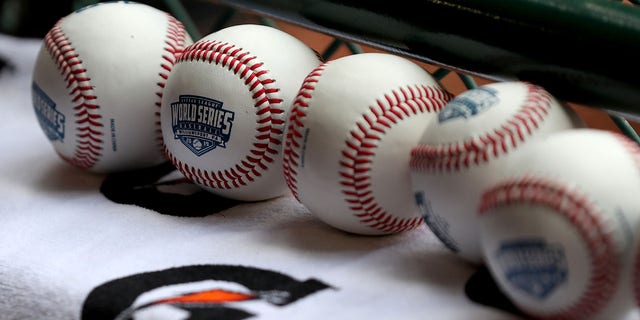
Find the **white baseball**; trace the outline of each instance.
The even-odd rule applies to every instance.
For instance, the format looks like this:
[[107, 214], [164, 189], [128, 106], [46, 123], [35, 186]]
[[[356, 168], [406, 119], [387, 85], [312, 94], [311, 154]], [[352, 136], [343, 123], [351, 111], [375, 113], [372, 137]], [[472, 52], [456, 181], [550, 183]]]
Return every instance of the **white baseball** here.
[[286, 115], [306, 75], [321, 63], [316, 53], [297, 38], [275, 28], [259, 25], [245, 24], [228, 27], [206, 36], [187, 48], [175, 66], [166, 86], [161, 114], [162, 129], [167, 153], [174, 164], [183, 174], [208, 191], [225, 197], [248, 201], [263, 200], [283, 195], [288, 191], [282, 172], [282, 144]]
[[412, 198], [408, 167], [410, 148], [417, 143], [428, 121], [452, 96], [442, 89], [429, 73], [413, 62], [395, 55], [380, 53], [366, 53], [343, 57], [323, 64], [308, 75], [291, 110], [286, 135], [283, 167], [288, 185], [298, 200], [316, 216], [329, 225], [348, 232], [371, 235], [393, 233], [414, 228], [422, 224], [420, 213]]
[[489, 184], [499, 178], [510, 161], [510, 155], [516, 152], [522, 145], [535, 138], [560, 130], [570, 129], [581, 125], [579, 118], [542, 88], [528, 83], [515, 81], [488, 84], [462, 93], [447, 104], [429, 124], [419, 142], [411, 153], [411, 178], [416, 201], [424, 213], [425, 222], [445, 246], [469, 262], [480, 263], [482, 259], [476, 216], [476, 210], [481, 191]]
[[527, 145], [515, 160], [520, 164], [508, 170], [505, 177], [484, 191], [478, 208], [483, 253], [489, 268], [500, 288], [524, 312], [541, 319], [628, 319], [627, 314], [634, 313], [635, 305], [632, 293], [632, 246], [635, 241], [640, 220], [640, 146], [620, 134], [594, 129], [577, 129], [552, 134]]
[[33, 70], [32, 101], [36, 115], [42, 129], [61, 158], [74, 166], [94, 172], [111, 172], [136, 169], [157, 165], [167, 160], [164, 154], [160, 124], [160, 106], [163, 87], [177, 57], [185, 45], [191, 42], [182, 24], [169, 14], [147, 5], [122, 1], [93, 5], [74, 12], [59, 20], [46, 35]]

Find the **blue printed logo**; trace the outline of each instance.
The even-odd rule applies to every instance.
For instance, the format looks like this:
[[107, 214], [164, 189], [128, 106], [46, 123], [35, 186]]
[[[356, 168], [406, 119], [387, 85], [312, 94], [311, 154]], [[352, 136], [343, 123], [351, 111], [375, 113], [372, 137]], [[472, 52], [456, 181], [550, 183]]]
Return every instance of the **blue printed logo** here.
[[414, 195], [415, 201], [422, 215], [423, 219], [427, 225], [434, 234], [447, 248], [453, 252], [458, 252], [459, 250], [457, 244], [449, 232], [449, 225], [445, 219], [434, 213], [429, 200], [424, 197], [424, 192], [416, 192]]
[[497, 91], [495, 89], [488, 87], [481, 87], [475, 89], [469, 90], [459, 95], [444, 106], [442, 110], [438, 114], [439, 123], [441, 123], [451, 119], [460, 118], [467, 118], [472, 117], [488, 109], [498, 103]]
[[496, 254], [496, 260], [502, 270], [507, 281], [516, 288], [531, 296], [541, 300], [545, 299], [556, 289], [567, 281], [568, 275], [568, 268], [564, 251], [559, 245], [547, 244], [543, 239], [522, 239], [514, 241], [503, 243], [498, 250]]
[[219, 101], [209, 98], [191, 95], [180, 95], [177, 102], [171, 103], [172, 127], [175, 139], [179, 139], [185, 146], [198, 156], [202, 155], [218, 147], [225, 148], [230, 137], [232, 125], [234, 118], [234, 112], [222, 108], [223, 103]]
[[65, 116], [56, 109], [56, 104], [34, 81], [32, 84], [32, 101], [38, 122], [49, 140], [54, 141], [58, 140], [63, 141], [65, 133]]

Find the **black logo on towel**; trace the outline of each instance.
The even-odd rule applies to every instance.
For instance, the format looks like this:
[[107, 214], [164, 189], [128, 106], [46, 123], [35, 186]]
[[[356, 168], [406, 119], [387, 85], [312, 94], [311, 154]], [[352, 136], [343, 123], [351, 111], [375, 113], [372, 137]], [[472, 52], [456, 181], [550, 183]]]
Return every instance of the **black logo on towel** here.
[[257, 316], [253, 310], [271, 306], [282, 307], [322, 290], [329, 288], [327, 284], [315, 279], [300, 281], [284, 274], [278, 272], [245, 266], [229, 265], [194, 265], [137, 274], [107, 282], [93, 289], [85, 300], [82, 311], [82, 320], [128, 320], [155, 315], [151, 318], [200, 320], [208, 319], [239, 320]]

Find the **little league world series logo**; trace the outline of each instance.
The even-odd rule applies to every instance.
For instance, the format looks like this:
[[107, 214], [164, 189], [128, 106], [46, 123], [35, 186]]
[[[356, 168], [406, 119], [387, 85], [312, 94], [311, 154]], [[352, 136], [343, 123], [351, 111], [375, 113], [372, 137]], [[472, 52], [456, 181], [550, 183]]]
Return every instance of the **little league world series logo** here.
[[225, 148], [231, 136], [231, 131], [234, 118], [234, 112], [222, 108], [223, 102], [204, 97], [192, 95], [180, 95], [177, 102], [171, 103], [172, 129], [174, 133], [174, 138], [179, 140], [190, 150], [196, 155], [200, 156], [218, 147]]
[[481, 87], [467, 91], [461, 94], [444, 106], [442, 110], [438, 114], [439, 123], [458, 118], [470, 118], [488, 109], [498, 103], [500, 99], [497, 96], [497, 91], [492, 88], [486, 87]]
[[49, 140], [54, 141], [58, 140], [62, 141], [64, 140], [65, 130], [64, 126], [65, 122], [65, 116], [56, 109], [56, 104], [35, 82], [32, 85], [32, 100], [37, 119], [41, 127]]
[[504, 243], [500, 247], [496, 253], [497, 262], [504, 271], [504, 275], [508, 282], [516, 288], [532, 297], [542, 300], [548, 297], [559, 287], [566, 283], [568, 279], [568, 267], [564, 250], [558, 245], [546, 243], [543, 239], [521, 239]]

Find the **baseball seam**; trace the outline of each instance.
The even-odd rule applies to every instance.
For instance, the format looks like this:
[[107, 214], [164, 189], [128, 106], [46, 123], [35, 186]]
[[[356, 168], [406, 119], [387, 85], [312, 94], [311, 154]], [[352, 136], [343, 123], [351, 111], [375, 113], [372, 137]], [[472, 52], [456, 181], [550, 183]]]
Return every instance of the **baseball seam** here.
[[[421, 85], [413, 85], [398, 89], [384, 95], [384, 99], [377, 99], [375, 104], [369, 107], [369, 112], [362, 115], [361, 121], [350, 132], [345, 144], [340, 161], [340, 184], [347, 204], [354, 215], [364, 224], [372, 228], [389, 233], [412, 229], [422, 224], [422, 217], [402, 219], [387, 212], [377, 201], [371, 188], [370, 165], [375, 155], [377, 145], [386, 131], [402, 120], [421, 113], [439, 111], [452, 97], [449, 93], [436, 87]], [[300, 163], [304, 121], [315, 86], [327, 64], [325, 63], [310, 73], [304, 81], [290, 112], [289, 126], [285, 139], [283, 167], [286, 182], [295, 197], [299, 200], [299, 193], [297, 182], [298, 167]]]
[[387, 131], [399, 122], [422, 113], [437, 112], [450, 100], [451, 96], [446, 91], [430, 86], [416, 85], [394, 90], [389, 94], [385, 94], [383, 99], [376, 99], [376, 106], [369, 106], [369, 114], [362, 114], [362, 122], [357, 122], [355, 128], [349, 132], [350, 137], [345, 141], [345, 147], [341, 153], [343, 157], [340, 161], [340, 182], [345, 199], [353, 213], [363, 223], [372, 228], [391, 233], [412, 229], [422, 224], [422, 217], [406, 218], [399, 218], [390, 213], [378, 203], [372, 189], [371, 172], [371, 164], [375, 156], [378, 144]]
[[[600, 311], [611, 298], [616, 288], [619, 278], [620, 264], [615, 252], [613, 239], [601, 219], [602, 213], [586, 196], [560, 183], [544, 178], [528, 176], [507, 180], [490, 188], [483, 193], [478, 210], [479, 215], [488, 214], [489, 210], [513, 204], [530, 204], [546, 206], [561, 214], [575, 226], [589, 249], [591, 260], [592, 273], [587, 288], [575, 303], [552, 314], [545, 314], [544, 318], [573, 319], [585, 319]], [[536, 310], [526, 310], [532, 315], [536, 315]]]
[[164, 154], [164, 144], [161, 126], [161, 105], [164, 89], [169, 76], [177, 60], [184, 49], [187, 35], [183, 24], [169, 14], [167, 14], [168, 22], [166, 37], [164, 41], [163, 53], [161, 56], [162, 60], [160, 65], [161, 69], [158, 74], [160, 79], [157, 83], [158, 91], [155, 93], [158, 98], [155, 103], [157, 109], [154, 113], [155, 121], [155, 132], [157, 145], [160, 152]]
[[187, 47], [177, 62], [203, 62], [218, 65], [229, 70], [243, 80], [254, 100], [255, 115], [257, 116], [255, 141], [244, 159], [230, 168], [212, 171], [204, 170], [184, 163], [177, 158], [164, 146], [165, 152], [176, 167], [191, 180], [199, 184], [216, 189], [230, 189], [244, 186], [262, 175], [262, 171], [266, 171], [269, 164], [273, 162], [279, 151], [277, 146], [281, 144], [281, 137], [283, 133], [285, 111], [281, 106], [283, 99], [276, 97], [280, 89], [275, 86], [276, 80], [268, 77], [268, 71], [263, 68], [263, 63], [258, 61], [257, 57], [242, 49], [230, 44], [217, 41], [199, 41]]
[[64, 80], [73, 104], [75, 123], [78, 127], [75, 137], [75, 148], [73, 157], [68, 157], [59, 153], [61, 158], [75, 166], [82, 168], [90, 168], [101, 158], [103, 147], [103, 131], [102, 116], [99, 112], [100, 108], [97, 102], [97, 97], [94, 93], [87, 71], [82, 64], [82, 60], [75, 51], [70, 40], [66, 36], [60, 26], [61, 19], [45, 36], [44, 43], [50, 55], [57, 66]]
[[541, 87], [526, 83], [527, 96], [523, 104], [513, 116], [496, 128], [486, 133], [469, 138], [461, 142], [455, 142], [438, 145], [430, 145], [420, 144], [412, 149], [410, 165], [412, 170], [421, 171], [458, 171], [465, 168], [487, 162], [492, 158], [496, 158], [516, 148], [528, 138], [541, 125], [552, 106], [550, 95]]
[[289, 112], [288, 125], [287, 131], [285, 137], [283, 152], [283, 170], [285, 181], [295, 198], [299, 200], [297, 184], [297, 169], [300, 165], [301, 152], [297, 150], [302, 146], [303, 134], [300, 129], [304, 126], [303, 122], [306, 117], [306, 111], [312, 93], [315, 89], [315, 85], [318, 81], [323, 71], [329, 63], [325, 62], [320, 65], [310, 72], [305, 78]]

